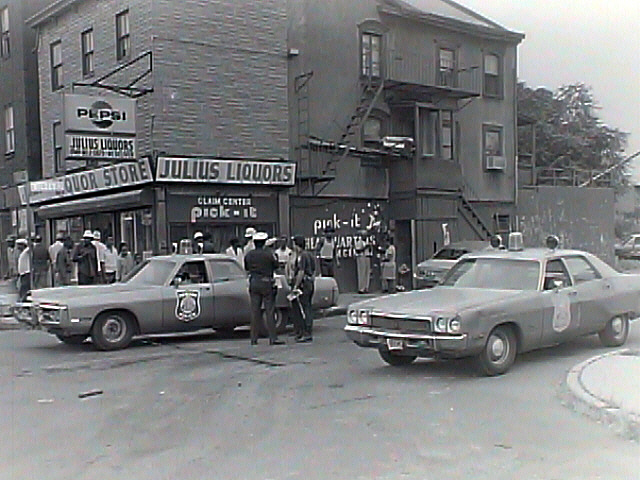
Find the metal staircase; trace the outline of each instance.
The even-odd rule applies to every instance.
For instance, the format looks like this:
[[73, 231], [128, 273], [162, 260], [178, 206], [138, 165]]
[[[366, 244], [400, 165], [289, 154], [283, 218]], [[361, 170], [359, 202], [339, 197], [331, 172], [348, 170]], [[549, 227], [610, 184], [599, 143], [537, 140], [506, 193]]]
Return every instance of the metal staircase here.
[[491, 230], [477, 212], [471, 203], [467, 200], [462, 191], [461, 191], [459, 195], [458, 211], [468, 224], [481, 239], [490, 239], [493, 234]]

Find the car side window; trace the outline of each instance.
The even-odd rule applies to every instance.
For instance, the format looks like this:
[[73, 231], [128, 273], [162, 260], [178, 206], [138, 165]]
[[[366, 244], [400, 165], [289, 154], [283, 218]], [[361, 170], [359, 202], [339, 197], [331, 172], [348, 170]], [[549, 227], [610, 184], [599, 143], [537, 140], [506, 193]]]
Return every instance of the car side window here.
[[547, 262], [545, 272], [543, 290], [551, 290], [557, 287], [562, 288], [571, 285], [571, 281], [566, 268], [560, 259], [554, 259]]
[[204, 261], [200, 260], [198, 261], [188, 261], [183, 264], [178, 271], [175, 278], [180, 278], [180, 284], [192, 284], [209, 283], [209, 281]]
[[214, 282], [217, 281], [227, 280], [237, 278], [247, 278], [243, 271], [238, 264], [232, 261], [224, 260], [215, 260], [210, 263]]
[[589, 281], [601, 278], [601, 276], [597, 270], [584, 258], [579, 256], [572, 256], [564, 259], [570, 274], [576, 285]]

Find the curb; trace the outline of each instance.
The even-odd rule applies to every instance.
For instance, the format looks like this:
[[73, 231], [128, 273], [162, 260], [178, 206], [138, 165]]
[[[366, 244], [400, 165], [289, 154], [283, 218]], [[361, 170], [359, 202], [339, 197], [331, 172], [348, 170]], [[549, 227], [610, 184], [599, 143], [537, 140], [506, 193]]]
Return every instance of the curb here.
[[624, 410], [620, 406], [599, 397], [593, 393], [587, 388], [582, 379], [582, 375], [585, 369], [606, 357], [628, 354], [632, 350], [628, 349], [622, 349], [595, 356], [587, 360], [580, 363], [569, 370], [566, 378], [566, 382], [572, 396], [581, 406], [586, 407], [586, 411], [581, 409], [583, 413], [590, 417], [614, 427], [617, 432], [636, 441], [640, 441], [640, 415]]

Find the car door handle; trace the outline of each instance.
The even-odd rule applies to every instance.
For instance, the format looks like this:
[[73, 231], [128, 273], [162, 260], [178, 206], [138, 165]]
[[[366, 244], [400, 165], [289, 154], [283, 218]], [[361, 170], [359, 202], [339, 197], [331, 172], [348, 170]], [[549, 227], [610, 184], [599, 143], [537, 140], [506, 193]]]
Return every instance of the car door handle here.
[[568, 295], [571, 296], [575, 296], [577, 295], [577, 291], [573, 290], [575, 291], [572, 291], [568, 292]]

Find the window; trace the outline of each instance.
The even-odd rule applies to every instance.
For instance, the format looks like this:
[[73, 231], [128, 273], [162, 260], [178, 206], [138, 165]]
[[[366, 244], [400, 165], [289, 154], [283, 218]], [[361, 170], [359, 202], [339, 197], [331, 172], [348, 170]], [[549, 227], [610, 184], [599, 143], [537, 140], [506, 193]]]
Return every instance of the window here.
[[62, 141], [62, 126], [60, 121], [53, 122], [52, 136], [53, 135], [54, 160], [54, 164], [56, 173], [60, 173], [64, 172], [63, 156], [62, 152], [63, 150]]
[[116, 15], [116, 56], [117, 60], [122, 60], [130, 55], [130, 38], [129, 15], [129, 11], [126, 10]]
[[242, 278], [246, 278], [246, 275], [242, 269], [236, 263], [232, 261], [222, 260], [215, 260], [210, 263], [213, 273], [213, 282], [227, 281], [233, 279]]
[[600, 275], [587, 260], [582, 257], [574, 256], [576, 257], [569, 257], [565, 258], [568, 270], [576, 285], [585, 282], [601, 278]]
[[443, 48], [439, 48], [438, 71], [438, 76], [439, 74], [437, 85], [443, 86], [456, 87], [456, 63], [455, 52], [453, 49]]
[[82, 62], [82, 73], [84, 77], [92, 76], [94, 73], [94, 44], [93, 29], [89, 29], [81, 33]]
[[483, 149], [485, 165], [486, 169], [491, 170], [504, 170], [506, 167], [506, 160], [504, 155], [503, 138], [503, 130], [502, 126], [490, 125], [483, 125]]
[[499, 56], [494, 54], [486, 54], [484, 57], [484, 82], [483, 86], [484, 88], [483, 92], [485, 96], [499, 97], [502, 96], [502, 76], [500, 75], [501, 69], [501, 61]]
[[363, 125], [363, 140], [365, 144], [372, 143], [378, 144], [382, 137], [382, 122], [380, 118], [374, 117], [369, 117]]
[[453, 142], [452, 119], [452, 112], [444, 109], [441, 113], [441, 154], [443, 159], [448, 160], [453, 160]]
[[12, 106], [6, 106], [5, 109], [4, 119], [5, 131], [5, 153], [8, 154], [15, 152], [15, 138], [14, 115], [14, 111]]
[[50, 45], [50, 52], [51, 74], [51, 80], [52, 90], [56, 90], [62, 87], [62, 54], [61, 41], [56, 41]]
[[362, 42], [361, 49], [361, 74], [366, 77], [377, 78], [381, 76], [381, 62], [380, 64], [381, 53], [382, 35], [371, 33], [364, 32], [366, 33], [362, 33], [361, 42]]
[[206, 267], [204, 261], [192, 261], [188, 262], [185, 262], [180, 268], [176, 274], [175, 278], [180, 278], [180, 282], [183, 284], [196, 284], [209, 283]]
[[9, 11], [8, 7], [4, 7], [0, 12], [0, 57], [3, 58], [8, 58], [10, 55], [10, 42], [9, 19]]

